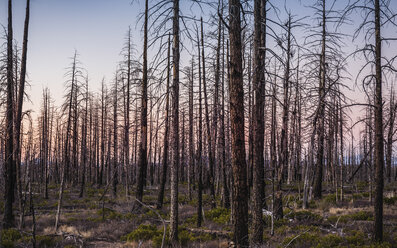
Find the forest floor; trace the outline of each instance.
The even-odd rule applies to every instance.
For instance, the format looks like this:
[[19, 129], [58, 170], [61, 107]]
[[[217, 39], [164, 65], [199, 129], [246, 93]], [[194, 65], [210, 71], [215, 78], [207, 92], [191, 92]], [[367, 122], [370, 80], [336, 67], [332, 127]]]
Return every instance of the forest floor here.
[[[104, 190], [91, 187], [87, 187], [83, 198], [78, 198], [78, 190], [69, 188], [65, 191], [60, 225], [57, 235], [54, 231], [55, 215], [57, 206], [58, 186], [50, 184], [49, 199], [44, 199], [40, 193], [34, 194], [34, 200], [36, 223], [36, 243], [38, 247], [160, 247], [163, 240], [164, 226], [168, 224], [169, 214], [169, 190], [166, 191], [163, 210], [158, 211], [154, 209], [157, 198], [157, 188], [148, 186], [145, 191], [143, 201], [146, 206], [133, 209], [134, 197], [126, 197], [125, 191], [120, 188], [117, 198], [113, 198], [110, 193], [105, 195], [104, 201], [99, 201]], [[284, 219], [274, 221], [274, 235], [271, 235], [271, 218], [265, 216], [266, 227], [264, 233], [265, 247], [397, 247], [397, 184], [387, 184], [385, 188], [384, 213], [384, 244], [375, 244], [372, 240], [373, 218], [373, 207], [369, 200], [368, 185], [360, 182], [346, 187], [343, 202], [336, 200], [335, 193], [324, 192], [323, 199], [316, 201], [311, 201], [308, 209], [302, 210], [299, 186], [284, 186]], [[179, 197], [179, 236], [181, 247], [231, 247], [231, 235], [230, 210], [219, 208], [210, 209], [211, 202], [208, 194], [203, 194], [204, 210], [204, 220], [201, 228], [197, 228], [196, 224], [197, 216], [197, 201], [195, 195], [191, 201], [187, 195], [187, 185], [181, 183]], [[27, 210], [26, 225], [22, 230], [11, 229], [6, 231], [1, 231], [1, 247], [32, 247], [32, 214]], [[165, 233], [165, 244], [168, 240], [168, 229]], [[1, 214], [4, 207], [0, 201], [0, 210]], [[217, 199], [217, 206], [220, 206], [220, 199]]]

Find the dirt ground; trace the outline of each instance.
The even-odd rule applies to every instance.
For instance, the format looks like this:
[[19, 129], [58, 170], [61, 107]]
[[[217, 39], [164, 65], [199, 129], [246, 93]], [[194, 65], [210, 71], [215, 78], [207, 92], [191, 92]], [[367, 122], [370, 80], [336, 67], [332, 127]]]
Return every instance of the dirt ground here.
[[[34, 202], [36, 222], [36, 243], [38, 247], [161, 247], [161, 243], [168, 244], [168, 229], [164, 232], [164, 226], [167, 226], [169, 217], [169, 190], [166, 191], [165, 203], [162, 210], [155, 210], [155, 205], [157, 198], [157, 188], [148, 186], [145, 191], [143, 201], [145, 205], [138, 208], [131, 191], [128, 197], [120, 186], [117, 198], [113, 198], [110, 194], [106, 194], [103, 201], [98, 201], [104, 190], [93, 187], [87, 187], [83, 198], [78, 198], [78, 187], [68, 187], [65, 193], [59, 230], [56, 234], [54, 229], [58, 190], [57, 185], [51, 185], [49, 199], [43, 199], [39, 188], [35, 188]], [[390, 184], [385, 186], [384, 217], [384, 243], [378, 245], [372, 241], [373, 216], [373, 209], [367, 184], [359, 182], [346, 187], [343, 201], [333, 193], [324, 191], [323, 199], [316, 201], [311, 201], [309, 209], [301, 210], [302, 196], [298, 185], [284, 186], [284, 219], [274, 221], [272, 226], [271, 216], [263, 216], [266, 226], [263, 236], [266, 243], [261, 247], [397, 247], [397, 184]], [[225, 209], [220, 207], [221, 199], [217, 199], [217, 208], [210, 209], [210, 198], [208, 194], [204, 194], [204, 220], [202, 228], [197, 228], [196, 224], [197, 216], [197, 202], [195, 194], [190, 200], [187, 194], [187, 184], [181, 184], [179, 198], [179, 238], [181, 247], [232, 247], [230, 210]], [[32, 247], [32, 215], [26, 205], [25, 227], [20, 230], [2, 231], [2, 247]], [[18, 210], [15, 215], [20, 215]], [[268, 207], [272, 203], [268, 201]]]

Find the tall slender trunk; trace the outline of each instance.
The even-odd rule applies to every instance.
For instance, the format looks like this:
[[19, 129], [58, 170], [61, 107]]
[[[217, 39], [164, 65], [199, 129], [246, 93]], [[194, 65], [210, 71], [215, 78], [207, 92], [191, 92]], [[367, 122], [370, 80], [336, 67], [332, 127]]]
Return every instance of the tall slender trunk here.
[[283, 111], [282, 124], [280, 148], [281, 150], [280, 166], [278, 170], [277, 177], [276, 191], [275, 208], [275, 214], [277, 219], [283, 218], [282, 193], [282, 188], [281, 188], [285, 170], [288, 168], [289, 160], [288, 140], [289, 118], [289, 94], [290, 74], [291, 44], [291, 15], [289, 15], [287, 26], [287, 37], [286, 60], [286, 65], [284, 77], [283, 81], [283, 92], [284, 96], [283, 103]]
[[7, 98], [6, 113], [6, 117], [5, 152], [5, 199], [4, 210], [3, 227], [6, 229], [14, 226], [14, 220], [13, 209], [15, 182], [14, 178], [15, 168], [13, 156], [14, 151], [13, 140], [13, 116], [13, 108], [14, 110], [13, 101], [13, 89], [14, 85], [13, 72], [13, 44], [12, 11], [12, 0], [8, 0], [8, 23], [7, 46]]
[[205, 116], [206, 123], [207, 143], [208, 147], [209, 167], [209, 184], [211, 196], [211, 207], [214, 208], [216, 204], [215, 199], [214, 175], [214, 156], [212, 146], [212, 140], [210, 122], [209, 115], [208, 98], [207, 94], [206, 71], [205, 61], [204, 42], [203, 21], [201, 17], [201, 51], [202, 57], [201, 55], [202, 69], [203, 73], [202, 74], [202, 78], [204, 98]]
[[231, 123], [232, 145], [232, 163], [234, 187], [233, 200], [234, 209], [233, 224], [233, 239], [237, 247], [244, 247], [248, 246], [248, 216], [247, 181], [247, 167], [245, 158], [244, 109], [244, 94], [243, 85], [242, 62], [241, 18], [240, 16], [241, 12], [240, 8], [241, 4], [239, 0], [229, 0], [229, 17], [230, 57], [230, 113]]
[[30, 0], [26, 0], [26, 7], [25, 18], [23, 40], [22, 55], [20, 76], [17, 99], [17, 109], [15, 123], [15, 135], [14, 140], [15, 146], [14, 159], [16, 163], [17, 175], [17, 186], [18, 190], [19, 206], [21, 214], [20, 221], [20, 226], [23, 226], [24, 221], [23, 220], [24, 204], [22, 200], [22, 190], [21, 167], [21, 135], [22, 113], [23, 101], [24, 97], [25, 85], [26, 78], [27, 50], [29, 29], [30, 13]]
[[188, 183], [188, 191], [189, 199], [192, 199], [192, 186], [194, 179], [195, 160], [194, 157], [195, 152], [194, 149], [194, 141], [193, 114], [193, 99], [194, 77], [194, 69], [193, 60], [192, 58], [191, 73], [191, 77], [189, 80], [189, 152]]
[[326, 1], [324, 0], [322, 2], [322, 38], [322, 46], [320, 58], [319, 89], [319, 109], [317, 121], [318, 121], [318, 126], [317, 131], [318, 141], [317, 161], [315, 177], [313, 190], [313, 194], [314, 198], [318, 199], [322, 197], [322, 184], [323, 178], [324, 156], [324, 138], [325, 128], [324, 130], [325, 122], [325, 98], [326, 64], [326, 56], [325, 52], [326, 46], [326, 5]]
[[253, 220], [252, 226], [253, 230], [251, 242], [256, 245], [262, 244], [263, 240], [263, 222], [262, 213], [265, 200], [264, 195], [264, 153], [264, 100], [265, 94], [264, 65], [265, 54], [264, 50], [266, 33], [266, 28], [264, 23], [266, 23], [266, 0], [254, 0], [254, 48], [253, 67], [254, 71], [253, 76], [253, 81], [255, 97], [254, 114], [254, 148], [253, 171], [253, 192], [252, 196], [253, 204], [252, 210]]
[[168, 40], [167, 65], [167, 75], [166, 96], [165, 117], [164, 139], [163, 142], [163, 158], [161, 175], [160, 180], [160, 187], [158, 195], [157, 204], [157, 209], [161, 209], [163, 205], [164, 194], [166, 181], [166, 177], [168, 166], [168, 159], [169, 153], [168, 149], [169, 141], [169, 94], [170, 88], [169, 90], [170, 80], [170, 36]]
[[117, 198], [117, 194], [118, 174], [118, 127], [117, 129], [118, 122], [117, 109], [118, 105], [118, 101], [117, 94], [118, 94], [117, 89], [118, 79], [116, 74], [114, 89], [114, 93], [113, 98], [114, 96], [113, 109], [113, 167], [112, 178], [113, 178], [112, 182], [113, 192], [113, 197]]
[[386, 163], [387, 173], [386, 177], [389, 183], [391, 182], [392, 178], [392, 162], [393, 144], [394, 126], [396, 117], [397, 105], [395, 102], [394, 92], [392, 88], [391, 90], [390, 103], [389, 109], [390, 108], [389, 113], [390, 111], [389, 118], [389, 126], [387, 135], [386, 146]]
[[384, 163], [384, 148], [383, 139], [384, 135], [383, 124], [383, 114], [382, 91], [382, 69], [381, 60], [382, 56], [381, 49], [381, 35], [380, 2], [379, 0], [375, 0], [374, 12], [375, 38], [375, 69], [376, 73], [375, 78], [375, 89], [374, 100], [375, 112], [374, 110], [375, 118], [375, 148], [374, 152], [375, 154], [375, 204], [374, 206], [375, 218], [374, 235], [376, 241], [383, 241], [383, 195], [384, 181], [383, 177]]
[[170, 218], [170, 240], [173, 245], [176, 245], [178, 238], [178, 180], [179, 158], [179, 73], [180, 55], [179, 24], [179, 0], [173, 0], [173, 46], [172, 50], [173, 60], [173, 73], [172, 96], [173, 96], [172, 103], [172, 115], [173, 119], [172, 126], [173, 131], [172, 135], [173, 153], [172, 152], [173, 158], [171, 168], [171, 195]]
[[70, 165], [70, 156], [69, 149], [70, 147], [69, 140], [71, 128], [73, 100], [74, 93], [76, 86], [76, 78], [75, 78], [77, 58], [77, 52], [75, 52], [73, 60], [72, 70], [71, 87], [68, 106], [68, 117], [66, 125], [66, 129], [64, 146], [63, 161], [63, 168], [61, 178], [61, 183], [59, 191], [59, 195], [56, 215], [55, 226], [55, 232], [59, 231], [58, 230], [61, 212], [62, 203], [64, 190], [64, 186], [66, 178], [66, 173]]
[[137, 185], [137, 191], [136, 196], [139, 201], [142, 201], [143, 194], [143, 190], [145, 183], [146, 179], [147, 159], [147, 117], [148, 99], [147, 95], [148, 81], [147, 54], [147, 45], [148, 39], [147, 35], [148, 29], [148, 0], [146, 0], [145, 3], [144, 38], [143, 63], [143, 72], [142, 87], [141, 110], [141, 138], [139, 146], [139, 170], [137, 180], [138, 184]]
[[83, 196], [86, 179], [86, 170], [88, 153], [87, 145], [87, 141], [88, 121], [88, 103], [89, 99], [88, 86], [88, 78], [86, 78], [86, 89], [85, 104], [85, 108], [84, 117], [82, 125], [82, 132], [81, 153], [81, 159], [83, 168], [82, 169], [81, 183], [79, 197], [82, 198]]
[[127, 77], [126, 106], [125, 122], [124, 151], [124, 160], [125, 166], [124, 164], [125, 176], [125, 183], [126, 195], [130, 194], [129, 193], [128, 181], [129, 171], [128, 171], [130, 163], [130, 148], [129, 144], [130, 140], [129, 141], [130, 123], [130, 98], [131, 92], [130, 94], [131, 82], [131, 28], [129, 28], [128, 33], [128, 41], [127, 50], [128, 48], [127, 57], [128, 55], [127, 62]]
[[199, 36], [197, 32], [197, 37], [198, 59], [199, 81], [199, 115], [198, 120], [199, 124], [198, 133], [198, 148], [197, 152], [198, 162], [198, 196], [197, 217], [197, 226], [201, 228], [202, 220], [202, 167], [202, 133], [203, 129], [202, 124], [202, 87], [201, 60], [200, 49]]

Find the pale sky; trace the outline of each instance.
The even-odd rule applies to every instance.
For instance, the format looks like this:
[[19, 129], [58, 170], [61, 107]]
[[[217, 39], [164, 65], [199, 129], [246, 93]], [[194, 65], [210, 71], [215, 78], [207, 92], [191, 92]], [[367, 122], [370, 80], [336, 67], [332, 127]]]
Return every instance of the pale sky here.
[[[108, 83], [113, 77], [117, 64], [121, 59], [120, 54], [129, 25], [133, 30], [133, 42], [136, 46], [138, 52], [142, 51], [142, 40], [141, 23], [137, 24], [138, 16], [144, 9], [144, 1], [135, 0], [132, 5], [130, 0], [31, 0], [31, 15], [29, 35], [28, 62], [28, 74], [31, 87], [28, 91], [33, 104], [27, 103], [24, 107], [36, 110], [40, 107], [43, 88], [47, 86], [50, 90], [52, 98], [55, 99], [55, 104], [59, 106], [63, 100], [66, 67], [70, 65], [70, 59], [76, 49], [80, 55], [79, 59], [83, 67], [88, 71], [90, 80], [90, 89], [97, 92], [100, 88], [100, 82], [104, 76]], [[14, 38], [21, 44], [26, 0], [13, 0], [14, 24]], [[299, 17], [312, 15], [312, 10], [306, 6], [312, 4], [315, 0], [286, 0], [287, 5], [293, 14]], [[7, 25], [7, 0], [0, 0], [0, 24]], [[360, 62], [352, 62], [349, 66], [349, 71], [354, 76]], [[348, 96], [359, 99], [362, 94], [356, 87], [354, 92], [347, 93]], [[397, 50], [393, 47], [384, 46], [384, 53], [393, 52], [397, 54]], [[279, 5], [281, 13], [285, 13], [283, 6], [285, 1], [272, 1]], [[397, 37], [397, 28], [384, 31]], [[346, 26], [344, 31], [351, 35], [352, 26]], [[391, 1], [392, 9], [397, 10], [397, 1]], [[197, 12], [193, 15], [198, 17], [204, 13]], [[186, 6], [187, 0], [182, 0], [181, 4]], [[338, 4], [344, 4], [346, 0], [340, 0]], [[348, 50], [356, 47], [350, 44]], [[283, 15], [280, 19], [285, 21], [285, 15]], [[346, 39], [347, 45], [352, 39]], [[309, 18], [307, 23], [311, 23]], [[149, 51], [149, 55], [154, 52]], [[148, 1], [152, 3], [157, 1]]]

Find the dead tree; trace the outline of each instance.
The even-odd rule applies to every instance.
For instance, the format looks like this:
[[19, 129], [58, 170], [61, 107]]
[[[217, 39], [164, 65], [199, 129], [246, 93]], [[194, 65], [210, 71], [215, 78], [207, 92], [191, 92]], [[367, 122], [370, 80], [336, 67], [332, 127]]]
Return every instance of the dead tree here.
[[205, 53], [204, 48], [204, 42], [203, 21], [201, 17], [201, 51], [202, 73], [202, 78], [204, 98], [205, 115], [206, 125], [206, 133], [208, 149], [209, 165], [209, 185], [212, 199], [211, 202], [211, 207], [215, 209], [215, 197], [214, 176], [214, 156], [212, 146], [212, 139], [210, 121], [209, 115], [208, 98], [207, 90], [206, 75]]
[[172, 61], [173, 74], [172, 93], [172, 120], [173, 118], [172, 127], [172, 152], [171, 177], [171, 195], [170, 218], [170, 240], [172, 244], [176, 245], [178, 238], [178, 180], [179, 158], [179, 74], [180, 54], [179, 33], [180, 35], [179, 22], [179, 0], [173, 0], [173, 32]]
[[171, 46], [170, 35], [168, 40], [167, 63], [167, 70], [166, 89], [166, 93], [165, 114], [165, 118], [164, 122], [165, 122], [163, 146], [163, 157], [161, 173], [160, 180], [160, 185], [157, 202], [157, 209], [161, 209], [163, 205], [164, 195], [168, 165], [168, 161], [169, 151], [168, 147], [169, 143], [169, 108], [170, 96], [169, 98], [170, 89], [169, 84], [170, 86], [170, 54]]
[[392, 176], [392, 161], [393, 145], [394, 141], [393, 139], [394, 135], [397, 131], [397, 129], [395, 129], [396, 115], [397, 117], [396, 111], [397, 113], [397, 104], [395, 100], [395, 94], [393, 89], [391, 89], [389, 107], [388, 131], [387, 133], [386, 144], [386, 177], [389, 183], [391, 182]]
[[144, 37], [143, 60], [143, 73], [142, 84], [141, 107], [141, 127], [140, 132], [141, 130], [140, 136], [141, 138], [139, 146], [139, 158], [138, 162], [139, 170], [137, 180], [138, 184], [137, 185], [137, 191], [136, 196], [139, 201], [142, 202], [143, 193], [143, 189], [146, 182], [147, 158], [148, 154], [147, 153], [147, 121], [148, 99], [147, 93], [148, 89], [148, 76], [147, 59], [148, 25], [148, 0], [145, 0], [145, 4]]
[[355, 39], [360, 33], [364, 33], [366, 39], [370, 45], [367, 45], [363, 48], [359, 49], [354, 53], [363, 53], [368, 58], [364, 66], [357, 77], [358, 79], [368, 66], [371, 70], [369, 75], [364, 76], [363, 85], [372, 84], [374, 88], [373, 93], [374, 127], [374, 156], [375, 178], [375, 190], [374, 213], [375, 217], [374, 226], [374, 237], [377, 242], [382, 241], [383, 237], [383, 200], [384, 178], [384, 137], [383, 114], [382, 86], [384, 79], [382, 75], [388, 72], [395, 72], [395, 69], [391, 63], [396, 57], [390, 58], [387, 56], [382, 55], [382, 42], [388, 42], [396, 40], [395, 38], [386, 38], [381, 35], [382, 30], [388, 25], [396, 25], [396, 16], [389, 8], [389, 2], [376, 0], [371, 2], [363, 1], [358, 1], [348, 5], [344, 13], [345, 17], [354, 11], [364, 11], [364, 18], [352, 37]]
[[116, 71], [115, 81], [114, 84], [113, 105], [113, 162], [112, 185], [112, 189], [113, 197], [116, 198], [117, 196], [118, 173], [118, 96], [117, 98], [118, 90], [118, 76]]
[[15, 165], [13, 157], [14, 150], [13, 141], [14, 126], [13, 125], [13, 108], [14, 110], [13, 101], [13, 90], [14, 86], [13, 69], [13, 37], [12, 14], [12, 0], [8, 0], [8, 18], [7, 51], [7, 90], [6, 113], [6, 120], [5, 127], [6, 125], [5, 144], [5, 183], [4, 198], [5, 196], [3, 225], [4, 229], [6, 229], [14, 226], [13, 204], [14, 200], [15, 182]]
[[[25, 18], [23, 40], [22, 55], [20, 76], [19, 83], [17, 99], [17, 108], [15, 120], [15, 135], [14, 140], [15, 146], [14, 159], [16, 163], [17, 175], [19, 206], [22, 214], [23, 212], [24, 205], [22, 201], [22, 192], [21, 155], [22, 157], [21, 150], [22, 145], [21, 141], [22, 109], [25, 89], [26, 76], [27, 60], [28, 36], [29, 32], [30, 10], [30, 0], [26, 0], [26, 7]], [[21, 217], [20, 222], [20, 226], [23, 226], [23, 217]]]
[[265, 78], [264, 70], [265, 50], [264, 51], [266, 34], [266, 0], [254, 0], [254, 44], [253, 67], [253, 81], [255, 97], [254, 114], [254, 149], [253, 172], [253, 195], [252, 193], [253, 203], [252, 211], [253, 217], [253, 221], [252, 226], [253, 230], [251, 242], [256, 245], [262, 244], [263, 240], [263, 225], [262, 210], [265, 202], [264, 193], [265, 186], [264, 177], [264, 114]]
[[87, 144], [88, 124], [88, 113], [89, 91], [88, 84], [89, 80], [87, 75], [86, 79], [85, 90], [85, 103], [84, 116], [82, 122], [81, 133], [82, 137], [81, 146], [81, 158], [83, 169], [82, 167], [81, 183], [79, 197], [81, 198], [83, 197], [86, 180], [86, 175], [87, 159], [88, 155], [89, 157]]
[[81, 70], [78, 65], [77, 55], [77, 51], [75, 51], [72, 61], [72, 66], [71, 64], [70, 72], [67, 73], [70, 77], [67, 82], [68, 86], [70, 89], [69, 93], [66, 96], [66, 101], [64, 105], [64, 111], [66, 111], [67, 117], [65, 137], [64, 141], [63, 156], [63, 166], [61, 178], [61, 183], [59, 191], [59, 195], [57, 208], [55, 224], [55, 232], [59, 231], [58, 230], [59, 223], [61, 211], [66, 175], [70, 167], [70, 135], [72, 127], [73, 106], [75, 99], [76, 92], [77, 90], [77, 86], [79, 82], [79, 77], [81, 74]]
[[233, 215], [233, 239], [237, 247], [245, 247], [249, 245], [248, 238], [248, 212], [247, 169], [245, 157], [244, 126], [244, 98], [243, 81], [242, 66], [241, 15], [241, 2], [237, 0], [229, 0], [229, 26], [230, 48], [230, 114], [232, 141], [232, 159], [233, 179], [234, 183], [233, 188]]

